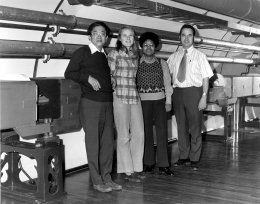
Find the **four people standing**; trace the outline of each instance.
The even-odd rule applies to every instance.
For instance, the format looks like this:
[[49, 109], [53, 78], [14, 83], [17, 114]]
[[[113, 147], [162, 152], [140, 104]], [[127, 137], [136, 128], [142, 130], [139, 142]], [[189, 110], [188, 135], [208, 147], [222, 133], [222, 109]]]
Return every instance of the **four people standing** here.
[[175, 166], [190, 164], [193, 170], [197, 170], [200, 158], [202, 146], [202, 138], [201, 134], [202, 120], [202, 110], [206, 108], [207, 102], [208, 83], [210, 78], [213, 74], [212, 70], [208, 62], [206, 55], [198, 50], [193, 45], [196, 31], [193, 26], [186, 24], [182, 26], [180, 33], [180, 40], [183, 47], [170, 56], [167, 62], [168, 62], [169, 67], [172, 78], [173, 87], [174, 89], [172, 97], [173, 105], [177, 123], [178, 139], [178, 143], [180, 155], [180, 159], [175, 164]]
[[117, 133], [117, 173], [124, 173], [129, 181], [139, 182], [146, 177], [142, 173], [144, 164], [145, 172], [153, 172], [156, 161], [154, 151], [153, 124], [156, 128], [157, 146], [157, 161], [159, 168], [159, 172], [168, 175], [174, 175], [169, 166], [167, 147], [167, 122], [166, 111], [171, 111], [171, 100], [173, 105], [178, 127], [178, 143], [181, 157], [175, 165], [181, 165], [191, 162], [192, 167], [195, 171], [200, 158], [202, 142], [201, 133], [202, 111], [206, 106], [206, 101], [209, 79], [212, 75], [212, 71], [205, 55], [193, 47], [195, 30], [191, 25], [184, 25], [180, 31], [180, 38], [183, 48], [169, 56], [168, 63], [155, 57], [155, 51], [159, 44], [159, 38], [155, 33], [147, 32], [141, 35], [139, 42], [143, 54], [139, 59], [134, 30], [130, 27], [124, 27], [119, 31], [116, 48], [106, 56], [103, 47], [107, 40], [110, 30], [103, 22], [94, 22], [89, 26], [90, 44], [75, 51], [65, 72], [65, 78], [70, 79], [80, 84], [82, 92], [80, 104], [80, 118], [85, 134], [85, 142], [91, 179], [95, 190], [102, 192], [109, 192], [113, 190], [121, 190], [122, 186], [113, 182], [111, 176], [114, 146], [114, 122]]

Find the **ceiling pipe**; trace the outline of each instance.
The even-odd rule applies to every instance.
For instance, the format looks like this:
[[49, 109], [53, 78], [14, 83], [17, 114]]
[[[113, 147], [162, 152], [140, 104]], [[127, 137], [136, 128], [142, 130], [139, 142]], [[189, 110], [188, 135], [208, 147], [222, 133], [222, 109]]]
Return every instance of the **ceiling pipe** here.
[[56, 57], [65, 57], [63, 58], [71, 57], [74, 51], [83, 45], [76, 45], [57, 43], [52, 44], [48, 42], [43, 42], [45, 43], [39, 42], [26, 41], [8, 40], [1, 40], [0, 38], [0, 54], [3, 55], [7, 56], [8, 54], [13, 55], [24, 55], [28, 57], [28, 56], [33, 55], [50, 55]]
[[[10, 7], [0, 6], [0, 20], [5, 20], [19, 22], [39, 24], [50, 25], [55, 25], [67, 28], [68, 29], [83, 29], [87, 30], [89, 25], [98, 20], [82, 18], [70, 15], [65, 15], [55, 14], [37, 11]], [[177, 33], [170, 32], [161, 30], [156, 30], [142, 27], [132, 26], [138, 35], [149, 31], [153, 32], [157, 31], [161, 38], [164, 39], [174, 40], [178, 40], [179, 36]], [[119, 29], [123, 27], [125, 24], [120, 24], [103, 21], [108, 25], [112, 32], [117, 33]]]
[[[243, 47], [244, 50], [255, 50], [255, 46], [243, 45], [244, 44], [235, 43], [231, 43], [227, 41], [223, 41], [215, 40], [207, 38], [203, 38], [195, 37], [195, 43], [197, 44], [196, 47], [198, 48], [210, 50], [215, 50], [225, 52], [231, 52], [247, 54], [251, 53], [249, 52], [242, 52], [240, 51], [220, 48], [210, 47], [206, 47], [200, 46], [203, 44], [215, 46], [226, 47], [231, 47], [238, 48]], [[45, 28], [47, 27], [37, 26], [25, 25], [21, 24], [5, 23], [1, 23], [0, 21], [0, 27], [4, 28], [19, 29], [26, 30], [41, 31], [45, 31], [52, 32], [54, 31], [53, 27]], [[87, 31], [73, 30], [64, 29], [60, 29], [58, 33], [63, 33], [81, 35], [87, 35]], [[161, 40], [162, 44], [176, 45], [181, 46], [180, 42], [175, 41], [171, 41]], [[115, 37], [117, 36], [113, 36], [111, 37]]]
[[245, 44], [232, 42], [220, 40], [216, 40], [208, 38], [195, 37], [194, 40], [195, 43], [202, 44], [212, 45], [216, 46], [227, 47], [236, 49], [249, 50], [257, 52], [260, 52], [260, 48], [259, 46], [247, 45]]
[[[255, 59], [237, 58], [223, 57], [207, 56], [208, 61], [214, 63], [227, 63], [236, 64], [253, 65], [260, 65], [260, 59]], [[157, 52], [156, 55], [157, 57], [165, 59], [168, 59], [171, 53], [167, 52]]]
[[260, 12], [259, 14], [260, 8], [260, 1], [258, 0], [171, 0], [173, 1], [203, 9], [208, 10], [213, 12], [240, 19], [256, 23], [256, 24], [260, 24]]
[[[0, 20], [4, 20], [20, 22], [39, 24], [44, 24], [55, 25], [64, 27], [72, 29], [76, 28], [81, 29], [87, 29], [90, 24], [96, 21], [92, 19], [79, 18], [79, 17], [56, 14], [49, 13], [37, 11], [29, 10], [0, 6]], [[216, 40], [207, 38], [195, 37], [195, 43], [226, 47], [252, 51], [260, 52], [260, 47], [256, 46], [242, 44], [225, 41]], [[155, 32], [159, 35], [161, 39], [179, 41], [179, 34], [177, 33], [160, 30], [146, 28], [142, 27], [132, 26], [135, 31], [139, 35], [144, 32], [149, 32], [147, 31]], [[111, 28], [112, 32], [117, 33], [120, 28], [125, 25], [121, 24], [114, 23], [108, 22], [104, 22]]]
[[[68, 44], [58, 43], [53, 43], [55, 44], [36, 42], [26, 41], [4, 40], [0, 40], [0, 58], [2, 55], [5, 59], [9, 56], [12, 57], [16, 56], [20, 58], [23, 56], [26, 58], [38, 56], [50, 55], [51, 58], [67, 59], [71, 57], [74, 51], [83, 45]], [[208, 57], [209, 62], [230, 63], [242, 64], [253, 65], [260, 65], [260, 59], [247, 59], [235, 58], [215, 57]], [[171, 52], [157, 52], [155, 56], [166, 59], [170, 56]], [[113, 48], [110, 47], [105, 49], [107, 53]]]
[[[196, 48], [201, 49], [212, 50], [217, 51], [234, 53], [247, 54], [252, 54], [251, 50], [247, 51], [236, 50], [232, 50], [220, 47], [221, 46], [225, 47], [224, 45], [224, 41], [212, 40], [213, 39], [203, 38], [195, 38], [196, 45], [195, 46]], [[7, 23], [1, 23], [0, 21], [0, 27], [6, 28], [17, 29], [28, 30], [39, 31], [43, 31], [47, 30], [48, 32], [52, 32], [54, 31], [53, 27], [45, 28], [47, 27], [38, 26], [34, 26], [21, 24]], [[73, 30], [64, 29], [60, 29], [58, 33], [63, 33], [79, 35], [87, 35], [87, 31]], [[161, 40], [162, 45], [163, 44], [181, 46], [180, 42], [178, 41]], [[115, 38], [118, 36], [116, 35], [110, 35], [111, 37]], [[208, 45], [212, 45], [211, 47], [209, 46], [204, 46], [202, 45], [203, 43]], [[226, 47], [229, 48], [230, 44], [228, 41]], [[238, 46], [243, 44], [239, 44], [238, 43], [237, 47], [240, 47]], [[215, 47], [217, 44], [219, 47]], [[254, 48], [255, 47], [251, 48], [254, 49]]]

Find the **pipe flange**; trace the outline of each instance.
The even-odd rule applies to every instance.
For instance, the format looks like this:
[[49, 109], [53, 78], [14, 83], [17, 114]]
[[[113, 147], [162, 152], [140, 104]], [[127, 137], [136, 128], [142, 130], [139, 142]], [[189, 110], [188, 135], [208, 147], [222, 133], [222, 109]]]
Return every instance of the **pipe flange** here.
[[74, 15], [68, 15], [73, 18], [73, 22], [71, 26], [65, 27], [70, 30], [71, 30], [76, 28], [77, 26], [77, 17]]
[[[70, 16], [73, 20], [73, 21], [72, 25], [65, 27], [69, 30], [73, 30], [72, 29], [76, 28], [77, 24], [77, 17], [74, 15], [69, 15], [69, 18]], [[63, 15], [67, 16], [67, 14], [61, 9], [58, 11]]]

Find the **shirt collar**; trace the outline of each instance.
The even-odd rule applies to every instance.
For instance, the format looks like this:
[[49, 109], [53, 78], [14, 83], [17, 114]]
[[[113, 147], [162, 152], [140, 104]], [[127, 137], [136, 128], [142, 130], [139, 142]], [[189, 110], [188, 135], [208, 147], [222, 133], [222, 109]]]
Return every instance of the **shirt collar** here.
[[[193, 52], [191, 51], [194, 49], [193, 45], [187, 49], [187, 53]], [[183, 47], [183, 53], [185, 49]]]
[[96, 52], [101, 52], [105, 54], [106, 54], [103, 48], [102, 49], [101, 51], [98, 50], [95, 45], [91, 42], [90, 41], [89, 47], [91, 51], [91, 54], [94, 54]]

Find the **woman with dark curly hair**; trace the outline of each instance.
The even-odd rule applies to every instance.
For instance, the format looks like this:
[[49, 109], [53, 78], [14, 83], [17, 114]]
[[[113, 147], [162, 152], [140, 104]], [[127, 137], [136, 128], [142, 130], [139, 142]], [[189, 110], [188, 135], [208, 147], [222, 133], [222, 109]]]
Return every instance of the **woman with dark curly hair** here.
[[143, 113], [144, 121], [145, 139], [144, 158], [143, 160], [145, 172], [153, 172], [156, 163], [155, 158], [154, 144], [153, 129], [153, 125], [155, 125], [157, 142], [157, 163], [159, 167], [159, 173], [172, 176], [174, 175], [173, 171], [169, 168], [169, 164], [167, 148], [168, 137], [167, 134], [167, 118], [166, 111], [171, 111], [171, 96], [172, 94], [171, 79], [167, 63], [163, 60], [155, 57], [155, 51], [159, 44], [159, 37], [155, 33], [147, 32], [141, 35], [139, 39], [139, 43], [142, 50], [142, 55], [137, 73], [137, 88], [140, 95]]

